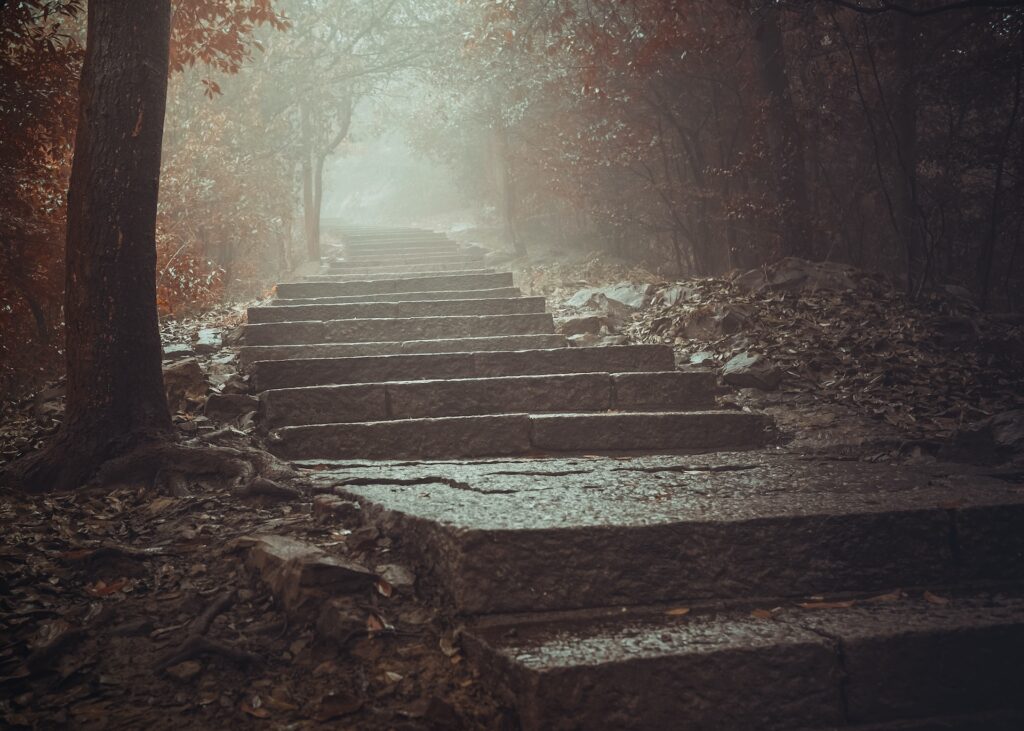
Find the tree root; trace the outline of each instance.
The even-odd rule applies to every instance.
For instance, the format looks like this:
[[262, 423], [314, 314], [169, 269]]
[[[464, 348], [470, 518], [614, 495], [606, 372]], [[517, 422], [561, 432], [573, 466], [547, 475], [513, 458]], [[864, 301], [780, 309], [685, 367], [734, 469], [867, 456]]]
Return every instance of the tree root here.
[[188, 635], [179, 647], [165, 656], [155, 667], [158, 672], [162, 672], [175, 665], [205, 655], [219, 655], [240, 664], [250, 664], [260, 661], [259, 656], [222, 642], [210, 639], [205, 636], [216, 617], [227, 609], [235, 599], [235, 590], [228, 590], [217, 597], [190, 625]]

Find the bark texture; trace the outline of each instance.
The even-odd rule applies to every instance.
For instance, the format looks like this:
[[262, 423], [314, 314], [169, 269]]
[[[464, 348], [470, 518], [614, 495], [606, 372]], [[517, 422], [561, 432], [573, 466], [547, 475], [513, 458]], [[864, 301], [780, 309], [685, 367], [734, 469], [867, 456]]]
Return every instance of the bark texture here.
[[86, 55], [80, 85], [80, 109], [68, 200], [65, 308], [66, 323], [67, 398], [65, 421], [53, 444], [23, 467], [22, 480], [33, 489], [70, 489], [78, 486], [106, 461], [154, 438], [166, 437], [172, 428], [160, 370], [162, 355], [157, 315], [155, 274], [156, 260], [155, 227], [169, 58], [170, 0], [92, 0], [89, 4]]

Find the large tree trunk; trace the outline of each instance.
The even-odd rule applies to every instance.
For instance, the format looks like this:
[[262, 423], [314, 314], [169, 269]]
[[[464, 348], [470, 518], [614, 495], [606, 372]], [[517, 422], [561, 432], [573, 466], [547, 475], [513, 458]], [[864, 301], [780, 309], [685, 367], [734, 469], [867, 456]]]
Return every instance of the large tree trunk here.
[[302, 104], [300, 110], [300, 129], [302, 137], [302, 182], [304, 234], [308, 261], [316, 261], [320, 260], [319, 235], [319, 212], [316, 207], [314, 188], [313, 147], [313, 136], [309, 109], [306, 104]]
[[789, 86], [788, 73], [779, 8], [772, 2], [757, 12], [756, 41], [758, 60], [766, 103], [765, 116], [775, 184], [782, 214], [782, 252], [788, 255], [808, 257], [814, 256], [806, 181], [806, 167], [803, 135], [797, 118]]
[[37, 489], [69, 489], [79, 486], [104, 462], [147, 441], [167, 436], [172, 428], [163, 384], [155, 282], [156, 255], [155, 227], [168, 70], [170, 0], [90, 0], [88, 11], [87, 46], [80, 87], [80, 111], [68, 198], [65, 311], [66, 326], [67, 397], [64, 421], [54, 443], [23, 466], [21, 475], [27, 487]]

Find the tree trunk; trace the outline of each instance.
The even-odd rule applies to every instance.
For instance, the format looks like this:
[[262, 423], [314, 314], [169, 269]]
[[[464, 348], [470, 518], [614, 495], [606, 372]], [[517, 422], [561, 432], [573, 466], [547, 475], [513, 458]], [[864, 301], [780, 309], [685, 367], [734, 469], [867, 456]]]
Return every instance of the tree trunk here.
[[172, 433], [161, 368], [162, 355], [156, 301], [156, 261], [155, 228], [168, 71], [170, 0], [93, 0], [89, 3], [86, 52], [80, 85], [80, 110], [68, 197], [65, 303], [67, 383], [66, 414], [55, 442], [20, 468], [25, 485], [34, 489], [68, 489], [80, 486], [102, 463], [145, 442]]
[[493, 137], [495, 148], [494, 161], [497, 167], [496, 183], [498, 188], [498, 197], [505, 237], [508, 244], [517, 256], [526, 256], [527, 252], [524, 244], [518, 234], [517, 217], [518, 219], [517, 200], [513, 173], [511, 167], [508, 133], [503, 127], [495, 128]]
[[757, 14], [756, 44], [763, 88], [766, 99], [766, 123], [772, 163], [774, 184], [782, 213], [782, 252], [788, 255], [808, 257], [813, 255], [807, 191], [804, 142], [789, 88], [788, 72], [780, 18], [781, 10], [773, 4], [765, 5]]
[[[917, 85], [915, 65], [915, 44], [913, 20], [903, 15], [896, 19], [896, 61], [898, 76], [892, 116], [894, 143], [891, 166], [894, 172], [893, 200], [899, 232], [905, 252], [907, 287], [912, 294], [918, 286], [917, 276], [925, 277], [924, 264], [925, 255], [917, 195]], [[879, 94], [884, 93], [880, 87]]]
[[308, 261], [318, 261], [320, 257], [318, 226], [318, 213], [315, 209], [314, 180], [311, 121], [308, 108], [304, 103], [300, 110], [301, 120], [302, 148], [302, 174], [304, 235]]

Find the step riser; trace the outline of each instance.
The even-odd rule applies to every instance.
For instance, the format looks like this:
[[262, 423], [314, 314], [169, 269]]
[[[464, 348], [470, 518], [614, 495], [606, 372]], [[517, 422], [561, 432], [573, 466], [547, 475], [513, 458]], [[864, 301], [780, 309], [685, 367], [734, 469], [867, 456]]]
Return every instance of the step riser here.
[[483, 255], [473, 255], [460, 253], [410, 256], [391, 255], [385, 254], [370, 256], [347, 256], [333, 260], [331, 264], [333, 268], [344, 268], [357, 270], [363, 268], [378, 268], [393, 265], [453, 265], [479, 266], [483, 259]]
[[[375, 488], [344, 488], [345, 493], [362, 499], [365, 517], [417, 546], [423, 567], [428, 567], [457, 609], [466, 614], [512, 613], [711, 600], [736, 600], [770, 596], [804, 597], [849, 592], [887, 592], [895, 587], [946, 586], [964, 582], [1019, 581], [1024, 577], [1021, 540], [991, 533], [990, 528], [1005, 521], [1024, 522], [1024, 505], [979, 506], [961, 509], [956, 514], [937, 506], [888, 512], [854, 512], [835, 514], [770, 515], [748, 520], [676, 519], [653, 512], [661, 524], [576, 526], [574, 515], [566, 515], [566, 528], [466, 530], [388, 507], [392, 499]], [[522, 494], [512, 497], [486, 493], [489, 510], [516, 516], [523, 508]], [[452, 489], [442, 486], [431, 490], [431, 497], [447, 507], [456, 504]], [[574, 506], [553, 501], [546, 509], [579, 511], [586, 503], [578, 484], [572, 495], [581, 497]], [[458, 510], [471, 517], [480, 507], [465, 500]], [[959, 531], [955, 549], [949, 537], [954, 530]], [[707, 428], [724, 432], [728, 425], [720, 424]], [[694, 501], [710, 501], [709, 495], [695, 495]], [[599, 481], [594, 481], [594, 490], [608, 489]], [[312, 431], [326, 427], [294, 427]]]
[[426, 291], [464, 291], [513, 287], [513, 275], [509, 272], [463, 276], [428, 276], [405, 279], [390, 278], [386, 280], [342, 282], [332, 281], [317, 281], [277, 284], [277, 297], [284, 299], [342, 296], [356, 296]]
[[321, 274], [309, 275], [304, 279], [308, 282], [327, 282], [342, 283], [366, 281], [375, 282], [379, 281], [423, 279], [432, 279], [444, 276], [462, 277], [488, 275], [501, 273], [491, 268], [481, 269], [462, 269], [445, 271], [443, 274], [436, 272], [389, 273], [380, 275], [358, 274]]
[[506, 299], [485, 298], [480, 300], [464, 299], [450, 300], [306, 305], [253, 307], [248, 309], [248, 322], [254, 324], [315, 320], [335, 320], [365, 318], [407, 318], [478, 315], [499, 315], [543, 313], [545, 308], [545, 299], [541, 297], [522, 297]]
[[588, 374], [480, 379], [445, 380], [287, 389], [267, 391], [261, 395], [260, 427], [267, 430], [286, 426], [493, 414], [563, 412], [596, 412], [612, 410], [652, 411], [708, 410], [714, 407], [715, 375], [708, 373], [639, 373], [635, 374]]
[[[1024, 670], [1019, 648], [1024, 639], [1020, 616], [980, 623], [969, 611], [951, 621], [934, 620], [934, 626], [907, 627], [907, 620], [894, 613], [890, 628], [871, 627], [877, 634], [858, 634], [863, 617], [855, 613], [833, 612], [830, 618], [803, 621], [798, 617], [781, 622], [738, 619], [723, 626], [706, 626], [698, 617], [650, 629], [629, 627], [629, 634], [609, 632], [595, 640], [541, 640], [539, 651], [524, 642], [523, 661], [515, 656], [520, 644], [506, 651], [496, 633], [464, 634], [464, 647], [486, 682], [515, 704], [523, 731], [654, 729], [863, 729], [867, 731], [992, 731], [1017, 728], [1022, 719], [1018, 681]], [[586, 652], [592, 642], [592, 663], [558, 667], [556, 654], [571, 658]], [[617, 644], [610, 654], [621, 661], [603, 661], [596, 642]], [[716, 649], [713, 643], [728, 634], [749, 640]], [[636, 647], [635, 655], [623, 657], [622, 647]], [[917, 610], [927, 617], [932, 612], [935, 608]]]
[[513, 287], [481, 290], [396, 293], [334, 297], [324, 297], [289, 299], [277, 299], [271, 302], [269, 306], [341, 304], [352, 304], [370, 302], [392, 302], [438, 300], [479, 299], [501, 299], [521, 297], [520, 289]]
[[601, 415], [509, 415], [285, 427], [270, 433], [271, 451], [284, 459], [456, 459], [564, 452], [691, 451], [752, 449], [765, 445], [768, 420], [758, 415], [730, 412], [695, 412], [684, 414], [661, 414], [645, 413]]
[[[500, 377], [508, 376], [606, 372], [613, 373], [670, 371], [674, 368], [672, 352], [667, 346], [627, 346], [500, 352], [462, 353], [396, 356], [374, 358], [326, 359], [257, 362], [252, 365], [252, 379], [257, 392], [277, 388], [390, 381]], [[544, 317], [540, 316], [507, 316], [512, 317]]]
[[563, 335], [523, 335], [499, 337], [466, 338], [447, 340], [424, 340], [354, 343], [323, 343], [307, 345], [243, 346], [238, 355], [240, 367], [247, 369], [255, 362], [259, 361], [319, 358], [339, 358], [369, 356], [499, 351], [560, 348], [568, 345]]
[[435, 246], [371, 248], [333, 247], [324, 251], [343, 255], [347, 258], [363, 259], [368, 258], [397, 257], [451, 256], [464, 252], [455, 244], [440, 244]]
[[[294, 345], [328, 343], [358, 343], [380, 341], [402, 341], [420, 339], [448, 339], [505, 335], [554, 334], [554, 324], [550, 313], [537, 314], [477, 316], [428, 317], [401, 319], [360, 319], [256, 324], [244, 326], [243, 340], [246, 345]], [[321, 385], [324, 381], [299, 383], [283, 383], [282, 386], [303, 385]]]

